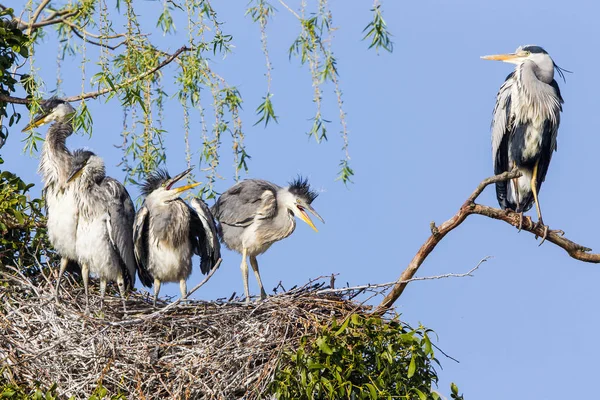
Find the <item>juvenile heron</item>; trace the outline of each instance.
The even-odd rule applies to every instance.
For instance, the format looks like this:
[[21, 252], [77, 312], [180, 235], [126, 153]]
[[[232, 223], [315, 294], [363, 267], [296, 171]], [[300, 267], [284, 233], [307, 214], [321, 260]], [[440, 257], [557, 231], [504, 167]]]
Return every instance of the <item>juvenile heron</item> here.
[[557, 148], [557, 136], [563, 102], [558, 85], [554, 78], [555, 69], [564, 80], [563, 70], [557, 66], [545, 50], [539, 46], [529, 45], [517, 48], [514, 53], [481, 57], [487, 60], [497, 60], [516, 64], [516, 68], [507, 78], [498, 93], [492, 121], [492, 144], [494, 168], [495, 175], [517, 168], [523, 175], [509, 182], [496, 182], [497, 199], [502, 209], [510, 209], [520, 213], [522, 225], [523, 212], [529, 210], [535, 202], [538, 218], [537, 226], [544, 226], [543, 243], [549, 228], [544, 225], [538, 195], [541, 185], [545, 178], [552, 155]]
[[192, 257], [194, 253], [201, 257], [200, 268], [202, 273], [207, 274], [213, 269], [220, 257], [220, 248], [214, 220], [207, 206], [200, 200], [194, 199], [191, 207], [178, 197], [181, 193], [200, 184], [196, 183], [173, 189], [174, 184], [187, 175], [193, 169], [191, 168], [171, 178], [166, 170], [158, 170], [149, 176], [142, 188], [142, 193], [146, 197], [142, 206], [138, 211], [135, 219], [134, 232], [135, 256], [140, 268], [140, 281], [149, 288], [154, 280], [154, 306], [155, 306], [162, 282], [179, 282], [182, 299], [187, 296], [186, 282], [192, 271]]
[[222, 194], [213, 207], [213, 214], [219, 222], [219, 233], [223, 241], [228, 248], [242, 254], [241, 268], [246, 299], [247, 304], [250, 300], [248, 281], [248, 267], [246, 259], [250, 257], [250, 262], [260, 289], [262, 299], [266, 298], [258, 267], [257, 256], [268, 250], [272, 244], [291, 235], [296, 227], [295, 216], [301, 219], [316, 231], [317, 230], [306, 211], [310, 212], [322, 222], [324, 221], [311, 205], [318, 194], [311, 189], [306, 179], [300, 177], [284, 188], [267, 181], [251, 179], [238, 183]]
[[76, 150], [73, 154], [72, 169], [67, 182], [73, 187], [79, 215], [77, 230], [76, 246], [78, 259], [81, 265], [86, 299], [86, 313], [89, 313], [88, 282], [90, 273], [97, 275], [100, 280], [101, 310], [108, 280], [116, 281], [122, 298], [124, 312], [126, 312], [125, 290], [133, 287], [135, 283], [136, 265], [133, 244], [133, 226], [135, 215], [134, 205], [125, 187], [115, 179], [106, 176], [103, 160], [92, 152], [84, 150]]
[[38, 171], [42, 178], [47, 220], [47, 229], [49, 241], [61, 257], [60, 270], [56, 288], [55, 297], [58, 302], [60, 283], [62, 276], [67, 269], [77, 269], [76, 237], [78, 213], [72, 188], [66, 184], [72, 165], [72, 155], [66, 146], [66, 140], [73, 132], [72, 119], [76, 110], [68, 103], [56, 98], [51, 98], [40, 103], [41, 110], [34, 118], [22, 131], [24, 132], [47, 123], [54, 122], [48, 130], [42, 150]]

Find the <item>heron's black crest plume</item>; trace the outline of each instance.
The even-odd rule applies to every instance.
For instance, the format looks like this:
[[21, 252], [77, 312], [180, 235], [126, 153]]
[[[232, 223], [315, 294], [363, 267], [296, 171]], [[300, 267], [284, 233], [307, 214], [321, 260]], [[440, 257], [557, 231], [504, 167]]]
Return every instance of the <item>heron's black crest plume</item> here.
[[556, 71], [557, 71], [559, 75], [563, 80], [566, 84], [566, 79], [564, 73], [572, 73], [574, 72], [564, 69], [560, 68], [556, 63], [554, 63], [554, 67]]
[[162, 184], [171, 178], [171, 177], [166, 169], [158, 169], [151, 173], [146, 180], [141, 186], [141, 191], [143, 195], [147, 196], [155, 190], [159, 188]]
[[75, 165], [81, 165], [85, 163], [90, 158], [96, 154], [91, 151], [83, 149], [78, 149], [73, 152], [73, 157], [72, 164]]
[[522, 47], [522, 50], [527, 51], [531, 53], [539, 53], [548, 54], [542, 47], [534, 45], [527, 45]]
[[303, 198], [309, 205], [318, 197], [318, 193], [311, 189], [309, 184], [307, 178], [303, 178], [302, 176], [298, 176], [294, 181], [290, 182], [289, 187], [289, 192], [293, 194], [298, 197]]

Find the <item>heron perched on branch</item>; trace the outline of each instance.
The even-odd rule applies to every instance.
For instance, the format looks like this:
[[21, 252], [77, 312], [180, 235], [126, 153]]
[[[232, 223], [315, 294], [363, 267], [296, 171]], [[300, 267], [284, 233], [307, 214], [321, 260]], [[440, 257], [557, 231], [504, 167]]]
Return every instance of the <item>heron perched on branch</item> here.
[[187, 297], [187, 287], [186, 282], [192, 271], [192, 255], [197, 254], [201, 257], [200, 268], [202, 273], [207, 274], [215, 267], [220, 257], [220, 245], [217, 234], [216, 225], [208, 207], [201, 200], [193, 199], [190, 206], [178, 197], [181, 193], [200, 184], [195, 183], [173, 189], [174, 184], [187, 175], [193, 169], [191, 168], [171, 178], [166, 170], [159, 170], [149, 176], [142, 188], [142, 192], [146, 197], [142, 206], [138, 211], [135, 219], [134, 232], [135, 256], [140, 268], [140, 279], [145, 286], [150, 287], [154, 281], [154, 306], [155, 306], [162, 282], [179, 282], [182, 298]]
[[[517, 168], [523, 175], [509, 182], [496, 182], [496, 190], [498, 201], [502, 209], [511, 209], [521, 214], [526, 211], [535, 203], [538, 217], [538, 226], [544, 226], [538, 196], [541, 185], [545, 179], [553, 152], [557, 149], [557, 136], [563, 102], [558, 85], [554, 78], [555, 71], [564, 79], [563, 70], [557, 66], [545, 50], [538, 46], [530, 45], [520, 47], [513, 53], [481, 57], [487, 60], [498, 60], [517, 65], [515, 69], [507, 78], [498, 93], [492, 121], [492, 140], [494, 171], [496, 175]], [[544, 240], [549, 229], [545, 226]]]
[[56, 286], [55, 298], [58, 302], [60, 283], [62, 276], [67, 269], [77, 270], [76, 236], [78, 215], [73, 189], [66, 183], [71, 170], [73, 156], [66, 146], [66, 140], [73, 132], [72, 120], [76, 110], [68, 103], [56, 98], [51, 98], [40, 103], [40, 111], [34, 118], [22, 131], [25, 132], [47, 123], [53, 122], [48, 130], [42, 150], [38, 171], [42, 178], [47, 220], [47, 231], [50, 242], [61, 257], [60, 270]]
[[136, 265], [133, 244], [133, 226], [135, 215], [134, 205], [125, 187], [115, 179], [106, 176], [103, 160], [92, 152], [84, 150], [76, 150], [73, 154], [72, 169], [67, 182], [73, 187], [79, 216], [77, 230], [76, 246], [78, 259], [81, 265], [86, 299], [86, 313], [89, 313], [88, 282], [90, 273], [97, 275], [100, 279], [101, 310], [108, 280], [116, 281], [122, 298], [124, 311], [126, 312], [125, 290], [133, 287], [135, 283]]
[[222, 240], [228, 248], [242, 254], [241, 268], [246, 299], [247, 304], [250, 300], [248, 281], [248, 272], [247, 257], [251, 258], [250, 262], [260, 289], [262, 299], [267, 298], [260, 276], [258, 264], [256, 257], [269, 249], [272, 244], [291, 235], [295, 229], [296, 223], [294, 216], [300, 218], [316, 231], [317, 230], [306, 211], [308, 211], [324, 223], [323, 219], [313, 208], [311, 204], [318, 195], [310, 187], [307, 180], [299, 177], [284, 188], [263, 180], [246, 180], [236, 184], [221, 195], [213, 208], [213, 214], [219, 222], [219, 233]]

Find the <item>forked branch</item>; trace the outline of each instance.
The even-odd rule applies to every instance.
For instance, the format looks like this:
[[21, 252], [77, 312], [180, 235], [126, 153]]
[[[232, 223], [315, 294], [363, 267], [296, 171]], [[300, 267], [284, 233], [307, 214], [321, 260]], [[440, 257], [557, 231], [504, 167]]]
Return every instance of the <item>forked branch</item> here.
[[[437, 227], [432, 222], [431, 227], [432, 234], [421, 247], [403, 272], [394, 286], [375, 310], [375, 314], [383, 314], [393, 305], [402, 294], [407, 285], [414, 276], [421, 265], [442, 239], [451, 231], [459, 226], [469, 215], [476, 214], [503, 221], [518, 228], [521, 218], [519, 214], [509, 210], [503, 210], [475, 203], [475, 201], [487, 186], [491, 184], [516, 178], [522, 175], [517, 171], [511, 171], [485, 179], [478, 186], [454, 216]], [[593, 263], [600, 263], [600, 254], [590, 253], [591, 249], [576, 243], [564, 237], [564, 233], [560, 230], [553, 230], [549, 229], [545, 240], [562, 248], [573, 258], [581, 261]], [[537, 237], [543, 237], [545, 227], [536, 225], [530, 217], [523, 217], [522, 230], [532, 233]]]

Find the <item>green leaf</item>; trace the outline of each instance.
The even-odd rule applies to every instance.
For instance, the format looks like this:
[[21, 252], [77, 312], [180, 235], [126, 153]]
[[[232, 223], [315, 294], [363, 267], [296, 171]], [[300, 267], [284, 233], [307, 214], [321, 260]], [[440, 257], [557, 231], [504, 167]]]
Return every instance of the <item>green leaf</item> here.
[[458, 395], [458, 389], [457, 385], [453, 382], [451, 384], [451, 388], [452, 394], [456, 395], [457, 397]]
[[408, 378], [410, 378], [415, 374], [416, 368], [416, 362], [414, 354], [413, 355], [411, 358], [411, 359], [408, 370], [408, 375], [407, 373]]
[[316, 342], [319, 349], [320, 350], [324, 353], [328, 355], [332, 355], [334, 353], [333, 352], [327, 343], [325, 338], [322, 337], [318, 339], [317, 340]]
[[413, 391], [418, 395], [420, 400], [427, 400], [427, 397], [423, 392], [416, 388], [412, 388], [412, 392]]

